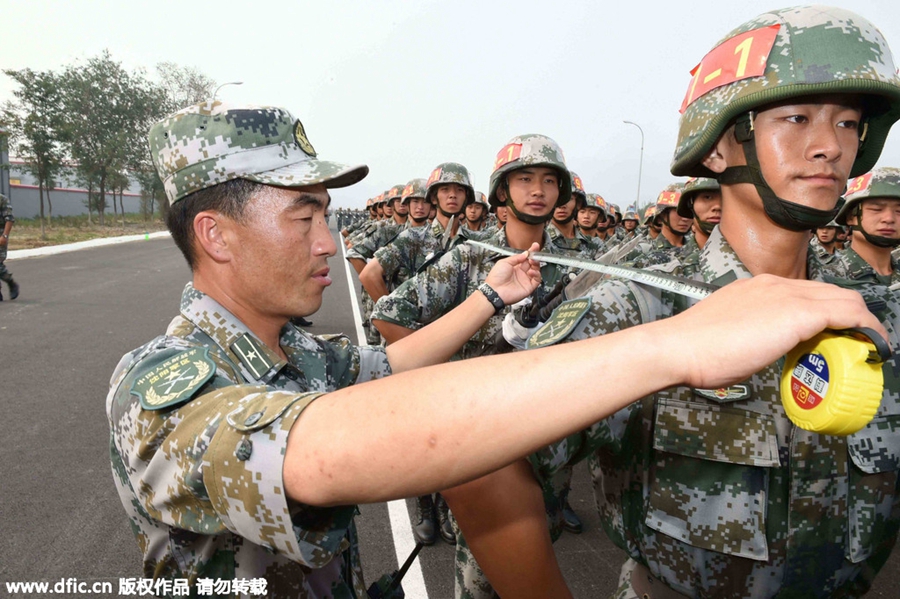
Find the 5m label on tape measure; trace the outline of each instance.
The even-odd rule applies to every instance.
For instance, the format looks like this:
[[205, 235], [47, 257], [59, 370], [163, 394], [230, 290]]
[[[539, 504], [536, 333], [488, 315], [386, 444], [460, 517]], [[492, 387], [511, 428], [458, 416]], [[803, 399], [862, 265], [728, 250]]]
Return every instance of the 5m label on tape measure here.
[[828, 390], [829, 384], [829, 370], [826, 360], [821, 354], [808, 353], [803, 355], [794, 368], [791, 375], [791, 394], [796, 405], [804, 409], [812, 409], [821, 404]]

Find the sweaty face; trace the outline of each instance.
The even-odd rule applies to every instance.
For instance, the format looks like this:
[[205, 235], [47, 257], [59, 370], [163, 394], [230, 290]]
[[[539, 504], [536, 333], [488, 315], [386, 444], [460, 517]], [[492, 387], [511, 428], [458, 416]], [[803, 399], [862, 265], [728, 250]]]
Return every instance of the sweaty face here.
[[540, 217], [544, 217], [554, 209], [559, 195], [559, 176], [555, 169], [544, 167], [526, 167], [511, 172], [507, 176], [507, 181], [511, 198], [516, 208], [520, 213]]
[[331, 282], [327, 260], [336, 253], [336, 247], [327, 225], [327, 209], [330, 199], [324, 186], [318, 185], [300, 189], [267, 187], [265, 191], [254, 196], [246, 208], [244, 222], [231, 224], [230, 230], [235, 238], [230, 275], [234, 278], [235, 300], [254, 312], [267, 317], [287, 318], [312, 314], [320, 307], [324, 290]]
[[[861, 201], [861, 208], [862, 228], [869, 234], [895, 239], [900, 238], [900, 200], [891, 198], [872, 198]], [[847, 223], [853, 225], [857, 223], [856, 211], [854, 209], [852, 216], [848, 216]]]
[[451, 214], [456, 214], [460, 212], [466, 200], [466, 189], [464, 186], [454, 183], [441, 184], [437, 189], [436, 194], [440, 208], [445, 212]]
[[777, 196], [788, 201], [823, 210], [832, 210], [844, 188], [859, 147], [859, 127], [861, 113], [853, 96], [814, 96], [808, 102], [776, 105], [758, 113], [754, 121], [754, 132], [759, 160], [764, 177]]

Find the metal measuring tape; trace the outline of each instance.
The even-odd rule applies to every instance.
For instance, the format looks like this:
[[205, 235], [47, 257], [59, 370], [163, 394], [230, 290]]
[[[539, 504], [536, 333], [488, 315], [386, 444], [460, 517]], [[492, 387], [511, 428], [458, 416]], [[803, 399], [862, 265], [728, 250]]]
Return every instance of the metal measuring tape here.
[[[866, 327], [839, 331], [827, 330], [800, 344], [786, 355], [780, 386], [782, 403], [789, 418], [798, 427], [822, 434], [847, 435], [857, 432], [870, 422], [879, 408], [883, 393], [882, 364], [892, 356], [891, 348], [877, 332]], [[660, 273], [534, 251], [530, 256], [534, 260], [607, 274], [695, 299], [702, 300], [721, 287], [707, 283]], [[469, 244], [510, 257], [521, 252], [468, 239]]]

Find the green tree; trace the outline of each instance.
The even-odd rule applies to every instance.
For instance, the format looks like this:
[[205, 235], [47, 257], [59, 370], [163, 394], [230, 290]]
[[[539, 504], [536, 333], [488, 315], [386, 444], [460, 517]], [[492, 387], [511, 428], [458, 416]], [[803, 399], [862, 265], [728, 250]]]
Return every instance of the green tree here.
[[11, 145], [14, 152], [24, 160], [24, 169], [38, 182], [40, 205], [41, 237], [46, 238], [44, 206], [45, 192], [49, 208], [49, 215], [52, 219], [52, 207], [48, 192], [56, 186], [56, 180], [59, 175], [64, 155], [64, 144], [66, 137], [63, 115], [63, 104], [60, 92], [60, 76], [52, 71], [34, 71], [30, 69], [13, 70], [8, 69], [3, 72], [20, 85], [13, 93], [15, 100], [4, 104], [2, 117], [10, 131]]

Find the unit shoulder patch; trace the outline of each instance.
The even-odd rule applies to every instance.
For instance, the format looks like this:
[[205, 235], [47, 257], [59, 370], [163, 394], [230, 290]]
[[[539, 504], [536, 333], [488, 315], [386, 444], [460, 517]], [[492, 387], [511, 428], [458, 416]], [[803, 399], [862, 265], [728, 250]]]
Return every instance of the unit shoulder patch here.
[[168, 357], [133, 381], [130, 392], [138, 397], [143, 408], [147, 410], [158, 410], [179, 404], [191, 398], [215, 373], [216, 365], [210, 357], [206, 348], [193, 348]]
[[549, 319], [530, 336], [526, 344], [527, 349], [550, 346], [567, 337], [591, 307], [591, 297], [582, 297], [563, 302], [554, 310]]

